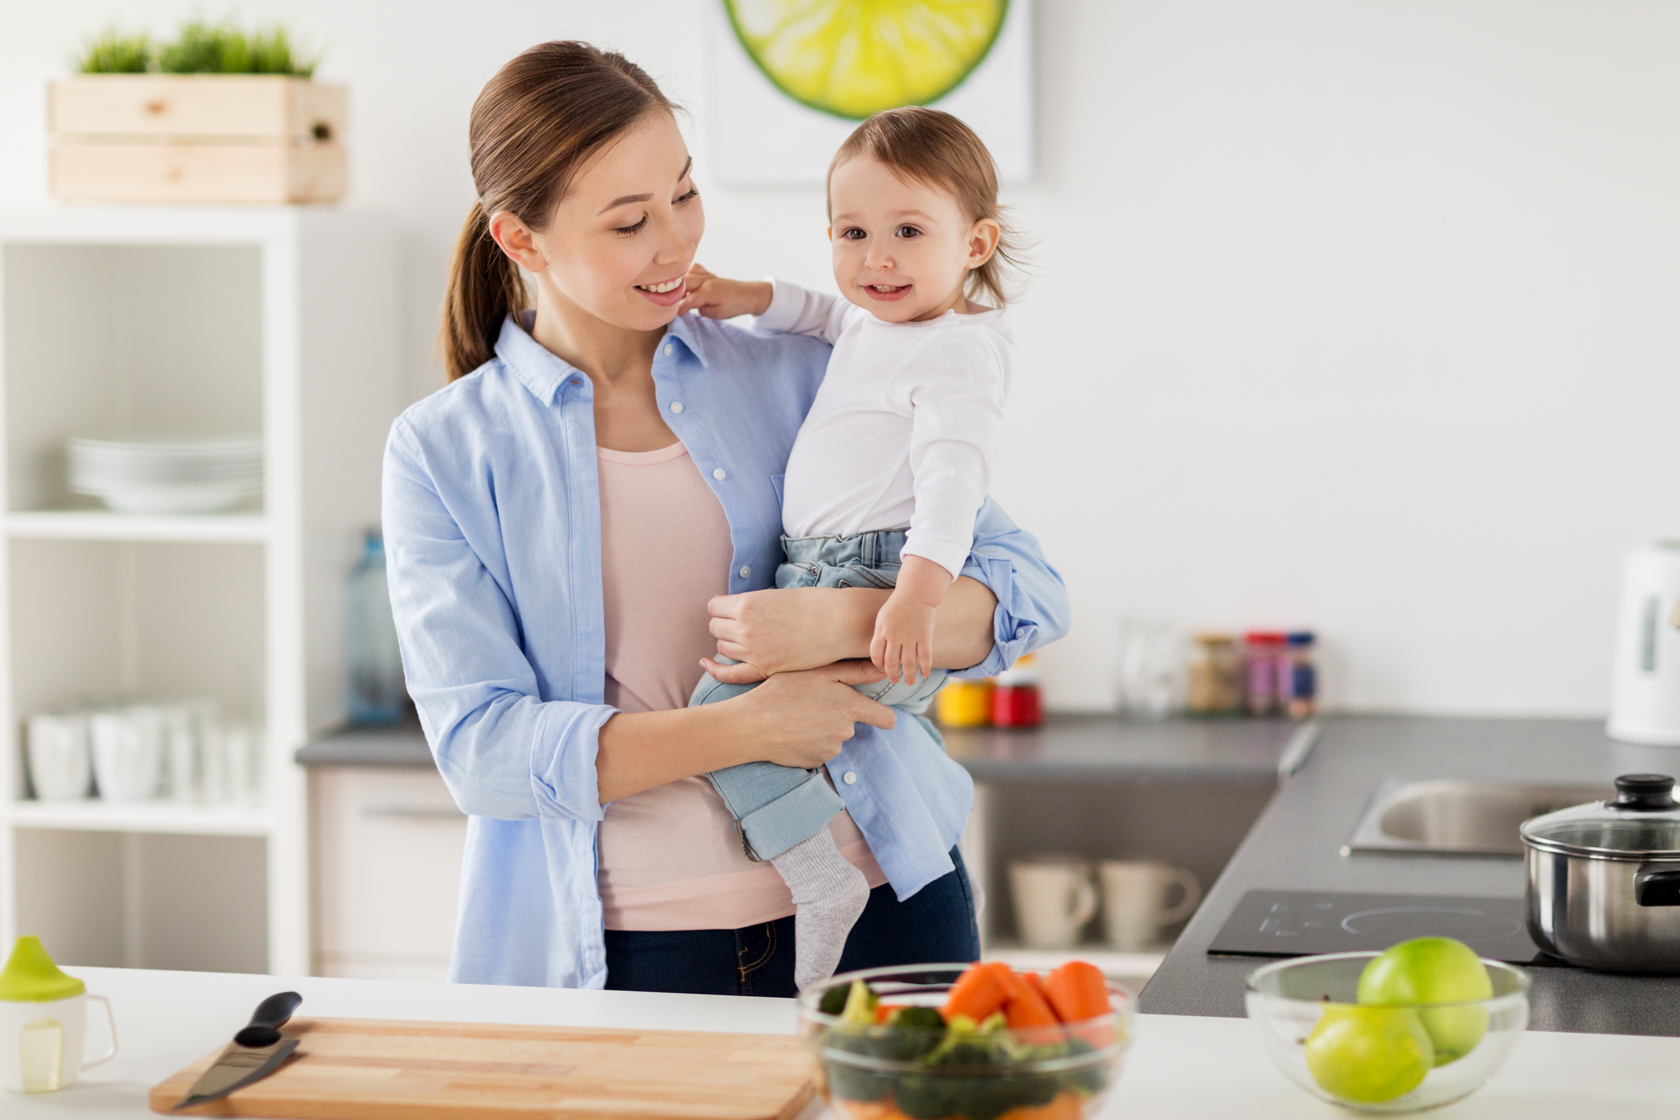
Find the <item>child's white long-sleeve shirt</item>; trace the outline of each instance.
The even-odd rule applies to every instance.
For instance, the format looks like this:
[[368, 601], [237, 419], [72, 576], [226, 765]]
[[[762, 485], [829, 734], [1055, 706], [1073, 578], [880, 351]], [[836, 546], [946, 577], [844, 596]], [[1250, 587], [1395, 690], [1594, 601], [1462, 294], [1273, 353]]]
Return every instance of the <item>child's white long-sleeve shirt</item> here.
[[985, 497], [1011, 375], [1014, 341], [1001, 310], [964, 315], [951, 312], [925, 322], [887, 323], [849, 302], [776, 280], [771, 305], [754, 323], [760, 329], [821, 337], [834, 347], [826, 375], [792, 448], [784, 483], [783, 524], [788, 537], [851, 535], [868, 531], [908, 529], [903, 555], [922, 555], [957, 576], [969, 554], [976, 514]]

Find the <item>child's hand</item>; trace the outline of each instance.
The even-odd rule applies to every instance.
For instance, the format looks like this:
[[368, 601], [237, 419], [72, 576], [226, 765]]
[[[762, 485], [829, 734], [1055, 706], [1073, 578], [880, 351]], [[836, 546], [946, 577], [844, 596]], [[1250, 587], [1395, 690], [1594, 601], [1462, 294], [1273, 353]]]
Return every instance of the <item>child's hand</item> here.
[[895, 683], [914, 684], [930, 674], [932, 667], [932, 642], [936, 612], [935, 606], [919, 601], [903, 588], [895, 590], [878, 613], [870, 650], [871, 660]]
[[773, 295], [773, 286], [769, 283], [732, 280], [716, 276], [696, 263], [691, 266], [686, 276], [688, 294], [679, 306], [679, 314], [697, 309], [702, 316], [717, 319], [727, 319], [746, 314], [759, 315], [767, 311]]

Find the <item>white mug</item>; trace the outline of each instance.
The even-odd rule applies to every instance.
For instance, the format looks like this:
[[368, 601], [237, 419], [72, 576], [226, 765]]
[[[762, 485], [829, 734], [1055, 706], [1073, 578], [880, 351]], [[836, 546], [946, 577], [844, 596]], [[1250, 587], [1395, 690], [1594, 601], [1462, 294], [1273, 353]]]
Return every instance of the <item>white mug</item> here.
[[1008, 869], [1018, 928], [1023, 941], [1028, 947], [1051, 949], [1072, 947], [1078, 943], [1083, 928], [1095, 914], [1097, 901], [1089, 860], [1069, 856], [1042, 856], [1010, 862]]
[[[112, 1059], [117, 1051], [116, 1030], [110, 1004], [104, 997], [85, 992], [66, 998], [42, 1002], [22, 1001], [0, 1001], [0, 1088], [15, 1092], [38, 1093], [58, 1090], [74, 1083], [82, 1071]], [[110, 1025], [110, 1046], [107, 1052], [95, 1058], [85, 1058], [87, 1002], [95, 999], [103, 1005]]]
[[78, 713], [61, 715], [39, 714], [29, 718], [27, 753], [30, 780], [37, 798], [45, 802], [84, 799], [89, 793], [91, 770], [88, 717]]
[[159, 709], [142, 706], [120, 710], [97, 712], [90, 717], [90, 729], [94, 773], [102, 800], [113, 802], [130, 802], [152, 800], [158, 796], [166, 744], [165, 722]]
[[[1162, 928], [1189, 915], [1199, 903], [1202, 894], [1197, 879], [1190, 871], [1154, 861], [1131, 861], [1105, 860], [1100, 865], [1105, 929], [1108, 943], [1115, 951], [1130, 952], [1145, 948], [1159, 939]], [[1182, 898], [1173, 907], [1165, 905], [1168, 893], [1175, 885], [1182, 891]]]

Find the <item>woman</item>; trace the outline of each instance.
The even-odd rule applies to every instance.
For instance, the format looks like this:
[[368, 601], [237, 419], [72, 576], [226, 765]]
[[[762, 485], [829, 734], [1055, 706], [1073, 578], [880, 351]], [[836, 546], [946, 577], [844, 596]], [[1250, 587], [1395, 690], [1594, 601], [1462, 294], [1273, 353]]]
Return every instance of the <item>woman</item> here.
[[[679, 312], [705, 221], [671, 105], [645, 73], [619, 56], [564, 42], [540, 45], [515, 58], [484, 88], [471, 117], [472, 168], [479, 195], [455, 253], [442, 340], [451, 385], [408, 410], [393, 427], [385, 456], [384, 519], [391, 589], [409, 686], [442, 775], [470, 820], [452, 978], [464, 982], [792, 995], [791, 898], [770, 866], [749, 860], [703, 773], [751, 760], [825, 769], [848, 807], [832, 824], [836, 841], [874, 888], [839, 967], [970, 959], [979, 952], [972, 895], [955, 846], [972, 804], [972, 786], [924, 720], [902, 720], [850, 687], [881, 678], [865, 660], [882, 588], [766, 590], [780, 556], [779, 475], [826, 366], [827, 346], [798, 336], [767, 337]], [[974, 553], [938, 613], [935, 665], [985, 676], [1065, 630], [1065, 593], [1034, 543], [989, 502], [976, 522]], [[754, 666], [773, 675], [747, 695], [701, 708], [683, 706], [703, 666], [725, 680]], [[535, 281], [531, 311], [520, 269]]]

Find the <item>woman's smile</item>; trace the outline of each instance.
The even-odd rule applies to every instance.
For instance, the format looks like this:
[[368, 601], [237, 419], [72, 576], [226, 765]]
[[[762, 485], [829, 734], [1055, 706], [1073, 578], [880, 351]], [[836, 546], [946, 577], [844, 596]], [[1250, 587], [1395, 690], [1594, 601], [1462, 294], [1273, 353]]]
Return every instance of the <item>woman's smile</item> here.
[[634, 285], [635, 289], [657, 305], [663, 307], [677, 305], [688, 294], [684, 274], [680, 273], [673, 278], [655, 283]]

